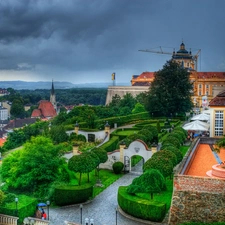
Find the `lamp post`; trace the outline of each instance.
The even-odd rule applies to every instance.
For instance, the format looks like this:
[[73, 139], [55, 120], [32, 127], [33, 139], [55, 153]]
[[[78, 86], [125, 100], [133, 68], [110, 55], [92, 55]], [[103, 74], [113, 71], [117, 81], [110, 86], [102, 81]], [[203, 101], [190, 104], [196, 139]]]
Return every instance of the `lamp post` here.
[[47, 214], [47, 218], [49, 221], [50, 216], [49, 218], [49, 211], [50, 201], [49, 200], [46, 202], [47, 206], [47, 212], [48, 210]]
[[18, 216], [18, 198], [16, 196], [15, 200], [16, 206], [16, 216]]
[[81, 203], [80, 208], [80, 221], [81, 225], [82, 225], [82, 211], [83, 205]]
[[117, 217], [118, 211], [116, 207], [116, 209], [116, 225], [117, 225]]

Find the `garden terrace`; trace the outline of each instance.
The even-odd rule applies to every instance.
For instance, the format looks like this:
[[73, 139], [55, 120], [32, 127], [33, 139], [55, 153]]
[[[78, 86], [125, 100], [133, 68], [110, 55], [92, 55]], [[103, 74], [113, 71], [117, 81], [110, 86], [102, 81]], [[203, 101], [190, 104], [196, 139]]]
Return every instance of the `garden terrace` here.
[[217, 140], [212, 138], [199, 138], [193, 142], [182, 163], [178, 168], [174, 176], [174, 190], [170, 212], [169, 224], [174, 225], [184, 222], [214, 222], [225, 221], [224, 207], [225, 207], [224, 195], [225, 185], [225, 180], [207, 176], [207, 171], [211, 169], [213, 165], [218, 164], [218, 159], [225, 161], [225, 149], [216, 155], [209, 146], [213, 146]]

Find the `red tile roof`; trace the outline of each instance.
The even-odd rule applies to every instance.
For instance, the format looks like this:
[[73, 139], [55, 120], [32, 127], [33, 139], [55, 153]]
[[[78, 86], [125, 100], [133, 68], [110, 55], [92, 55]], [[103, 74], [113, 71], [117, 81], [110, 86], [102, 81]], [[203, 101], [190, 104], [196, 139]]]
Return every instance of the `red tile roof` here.
[[147, 79], [151, 78], [155, 78], [154, 77], [155, 72], [144, 72], [138, 76], [138, 79], [142, 79], [149, 78]]
[[0, 147], [4, 146], [3, 145], [6, 141], [6, 139], [4, 138], [0, 138]]
[[56, 116], [57, 114], [55, 109], [54, 108], [54, 107], [51, 102], [50, 102], [46, 100], [41, 100], [39, 104], [39, 105], [38, 109], [33, 110], [31, 117], [35, 117], [46, 118], [51, 117], [51, 118]]
[[221, 92], [214, 98], [209, 102], [209, 106], [225, 106], [225, 90]]
[[208, 78], [206, 79], [213, 78], [225, 79], [225, 72], [197, 72], [198, 79], [201, 79]]
[[32, 111], [31, 118], [36, 117], [41, 117], [41, 110], [39, 109], [35, 109]]
[[[225, 72], [197, 72], [197, 75], [199, 79], [208, 78], [206, 79], [213, 78], [225, 79]], [[136, 78], [137, 80], [140, 79], [149, 78], [147, 79], [154, 78], [154, 76], [155, 72], [144, 72], [137, 77], [132, 78], [135, 80]]]

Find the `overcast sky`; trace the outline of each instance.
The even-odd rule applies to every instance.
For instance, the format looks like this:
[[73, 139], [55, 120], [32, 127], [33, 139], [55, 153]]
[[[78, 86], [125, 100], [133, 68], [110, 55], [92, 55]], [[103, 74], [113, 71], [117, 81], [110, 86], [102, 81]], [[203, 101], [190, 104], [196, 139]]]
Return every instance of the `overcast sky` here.
[[1, 0], [0, 5], [0, 80], [47, 81], [66, 81], [74, 83], [96, 83], [111, 82], [111, 73], [116, 72], [116, 83], [125, 82], [129, 84], [133, 75], [138, 75], [145, 71], [156, 71], [162, 68], [166, 61], [170, 59], [171, 55], [140, 52], [139, 49], [150, 49], [159, 50], [159, 46], [162, 46], [163, 51], [172, 53], [173, 49], [178, 50], [183, 39], [187, 50], [192, 50], [193, 54], [201, 49], [198, 67], [200, 71], [225, 71], [225, 0], [117, 0]]

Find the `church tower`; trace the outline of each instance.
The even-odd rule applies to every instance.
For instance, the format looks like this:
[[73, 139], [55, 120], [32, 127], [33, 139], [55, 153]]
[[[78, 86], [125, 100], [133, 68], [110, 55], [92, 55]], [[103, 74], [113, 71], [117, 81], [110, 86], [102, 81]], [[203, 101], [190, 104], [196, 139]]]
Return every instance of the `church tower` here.
[[50, 96], [50, 101], [54, 107], [54, 108], [57, 112], [56, 98], [55, 95], [54, 84], [52, 79], [52, 86]]
[[173, 52], [172, 59], [181, 65], [183, 66], [181, 67], [188, 69], [190, 71], [196, 70], [195, 69], [195, 63], [194, 58], [191, 51], [188, 52], [185, 48], [185, 44], [183, 42], [183, 40], [180, 46], [180, 48], [176, 53], [175, 51]]

